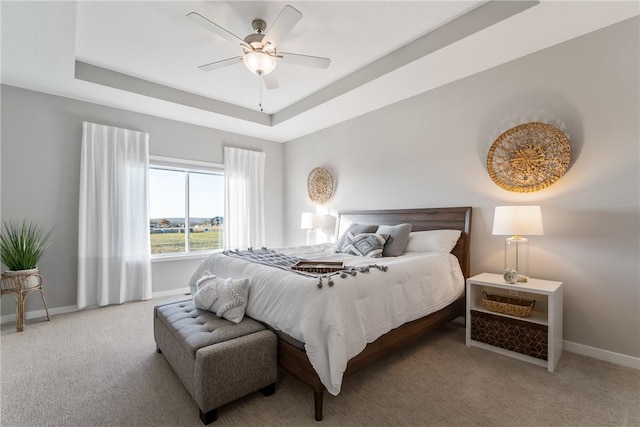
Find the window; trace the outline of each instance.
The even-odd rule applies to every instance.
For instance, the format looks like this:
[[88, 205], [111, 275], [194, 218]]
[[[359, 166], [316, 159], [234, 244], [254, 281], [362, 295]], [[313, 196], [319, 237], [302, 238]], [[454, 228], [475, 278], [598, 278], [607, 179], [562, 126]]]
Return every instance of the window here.
[[222, 166], [203, 162], [185, 161], [163, 157], [151, 156], [149, 173], [150, 227], [151, 255], [184, 254], [222, 249], [223, 245], [224, 207], [224, 175]]

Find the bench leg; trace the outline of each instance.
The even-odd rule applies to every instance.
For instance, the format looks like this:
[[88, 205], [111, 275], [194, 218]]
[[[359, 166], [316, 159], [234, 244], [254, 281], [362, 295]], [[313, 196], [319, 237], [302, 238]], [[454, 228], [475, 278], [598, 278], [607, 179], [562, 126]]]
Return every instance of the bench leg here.
[[[217, 420], [217, 409], [214, 409], [207, 412], [208, 413], [203, 413], [202, 410], [199, 410], [200, 418], [203, 424], [207, 425]], [[261, 393], [265, 396], [270, 396], [274, 394], [276, 389], [275, 388], [275, 383], [273, 383], [260, 389]]]
[[322, 421], [323, 417], [323, 390], [317, 391], [314, 390], [315, 415], [315, 420], [318, 421]]
[[276, 390], [276, 385], [277, 384], [273, 383], [260, 389], [260, 392], [266, 397], [270, 396], [274, 394]]
[[203, 424], [207, 425], [217, 420], [217, 409], [213, 409], [204, 414], [201, 409], [199, 412], [200, 418]]

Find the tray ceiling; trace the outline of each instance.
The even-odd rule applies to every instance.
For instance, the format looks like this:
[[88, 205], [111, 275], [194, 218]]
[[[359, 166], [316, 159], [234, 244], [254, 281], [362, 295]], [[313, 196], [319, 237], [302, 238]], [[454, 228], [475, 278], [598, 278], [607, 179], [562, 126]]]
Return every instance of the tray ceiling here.
[[[500, 2], [368, 1], [224, 2], [117, 1], [9, 2], [2, 2], [2, 83], [277, 141], [288, 141], [517, 58], [639, 14], [638, 2]], [[278, 50], [332, 58], [327, 71], [281, 63], [276, 68], [280, 88], [262, 91], [264, 113], [259, 111], [260, 80], [240, 63], [216, 71], [202, 72], [197, 65], [240, 55], [239, 47], [205, 30], [184, 17], [194, 10], [241, 37], [252, 33], [251, 20], [263, 18], [269, 26], [287, 3], [299, 10], [304, 16], [282, 40]]]

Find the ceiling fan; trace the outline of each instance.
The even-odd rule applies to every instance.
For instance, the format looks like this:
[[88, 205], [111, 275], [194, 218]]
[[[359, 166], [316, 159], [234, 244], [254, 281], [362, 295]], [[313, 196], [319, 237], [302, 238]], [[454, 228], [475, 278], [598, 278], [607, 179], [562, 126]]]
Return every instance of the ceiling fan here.
[[256, 33], [250, 34], [243, 39], [196, 12], [191, 12], [186, 15], [187, 18], [206, 29], [227, 40], [242, 47], [243, 55], [221, 60], [199, 66], [201, 70], [210, 71], [238, 63], [242, 61], [249, 70], [262, 78], [267, 89], [274, 89], [279, 87], [278, 80], [273, 72], [280, 60], [292, 64], [324, 69], [328, 68], [330, 62], [329, 58], [318, 57], [277, 51], [277, 46], [283, 36], [291, 30], [303, 16], [301, 12], [289, 5], [286, 5], [271, 26], [265, 33], [266, 23], [263, 19], [254, 19], [251, 24]]

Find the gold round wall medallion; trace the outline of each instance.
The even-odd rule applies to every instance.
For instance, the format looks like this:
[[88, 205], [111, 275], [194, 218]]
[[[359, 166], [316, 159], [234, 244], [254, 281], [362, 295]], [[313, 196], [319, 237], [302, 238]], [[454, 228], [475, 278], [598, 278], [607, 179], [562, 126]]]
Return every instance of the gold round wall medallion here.
[[518, 192], [534, 192], [546, 188], [558, 180], [567, 171], [571, 158], [571, 147], [567, 136], [561, 131], [553, 126], [538, 122], [531, 122], [514, 127], [501, 134], [492, 145], [487, 156], [487, 169], [492, 180], [501, 187], [509, 191]]
[[322, 205], [330, 199], [333, 193], [333, 178], [330, 172], [325, 168], [321, 167], [317, 167], [312, 169], [307, 178], [307, 187], [309, 199], [314, 203]]

